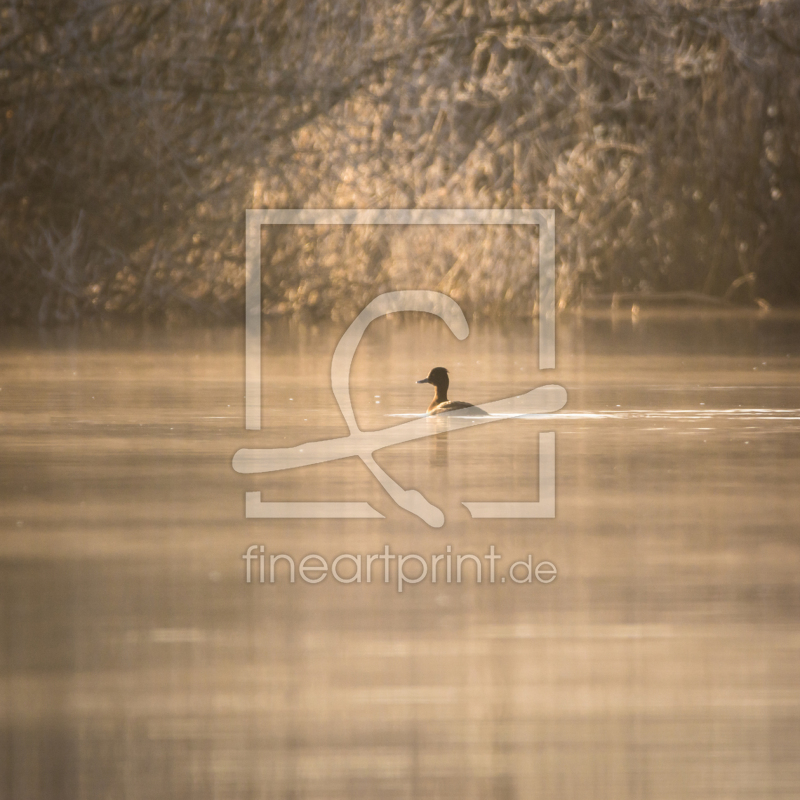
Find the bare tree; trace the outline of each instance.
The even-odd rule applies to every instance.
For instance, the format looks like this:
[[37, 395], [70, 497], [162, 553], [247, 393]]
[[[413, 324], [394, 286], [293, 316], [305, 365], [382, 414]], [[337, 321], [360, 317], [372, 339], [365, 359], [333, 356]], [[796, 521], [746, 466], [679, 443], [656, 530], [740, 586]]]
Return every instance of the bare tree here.
[[[378, 3], [185, 0], [134, 5], [96, 0], [53, 2], [13, 0], [0, 14], [0, 319], [46, 323], [102, 314], [238, 316], [243, 294], [243, 211], [248, 207], [378, 206], [383, 207], [555, 207], [558, 211], [559, 295], [563, 306], [601, 292], [690, 290], [735, 300], [798, 301], [798, 197], [800, 20], [792, 2], [625, 0], [522, 3], [416, 2]], [[330, 318], [380, 288], [417, 285], [443, 288], [486, 315], [529, 316], [536, 302], [536, 276], [519, 266], [532, 252], [526, 233], [512, 230], [479, 236], [467, 232], [303, 230], [265, 232], [265, 310]], [[416, 253], [426, 254], [424, 275]]]

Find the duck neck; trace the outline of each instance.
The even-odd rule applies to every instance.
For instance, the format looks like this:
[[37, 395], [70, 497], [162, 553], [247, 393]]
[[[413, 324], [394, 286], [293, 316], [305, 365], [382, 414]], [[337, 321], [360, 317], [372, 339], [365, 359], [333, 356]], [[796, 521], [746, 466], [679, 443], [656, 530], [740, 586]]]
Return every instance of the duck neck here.
[[430, 408], [431, 409], [448, 400], [447, 391], [448, 393], [448, 383], [443, 384], [438, 384], [434, 386], [435, 392]]

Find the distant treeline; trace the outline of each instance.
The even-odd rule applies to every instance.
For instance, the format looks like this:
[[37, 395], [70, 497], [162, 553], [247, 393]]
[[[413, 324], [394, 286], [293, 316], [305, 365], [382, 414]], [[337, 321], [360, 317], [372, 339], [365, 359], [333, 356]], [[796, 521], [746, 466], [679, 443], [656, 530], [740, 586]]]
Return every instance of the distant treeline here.
[[[532, 2], [285, 0], [150, 0], [140, 3], [99, 0], [9, 0], [0, 11], [0, 321], [47, 324], [103, 315], [241, 317], [244, 288], [244, 210], [249, 207], [556, 208], [558, 297], [563, 308], [603, 293], [691, 291], [739, 302], [800, 302], [800, 7], [795, 0], [588, 0]], [[273, 229], [264, 233], [264, 312], [343, 318], [376, 293], [393, 288], [431, 288], [449, 292], [474, 312], [493, 317], [529, 316], [536, 305], [537, 285], [530, 230]]]

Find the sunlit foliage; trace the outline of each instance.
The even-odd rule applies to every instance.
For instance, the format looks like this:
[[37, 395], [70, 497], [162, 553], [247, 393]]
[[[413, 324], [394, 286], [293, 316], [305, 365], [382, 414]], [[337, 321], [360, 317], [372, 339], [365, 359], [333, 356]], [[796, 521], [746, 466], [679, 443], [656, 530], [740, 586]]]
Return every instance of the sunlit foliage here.
[[[190, 315], [239, 319], [243, 298], [244, 209], [251, 207], [545, 207], [557, 209], [559, 298], [562, 307], [608, 291], [696, 291], [739, 302], [800, 300], [800, 13], [790, 0], [768, 2], [631, 0], [519, 3], [511, 2], [351, 3], [344, 0], [110, 3], [105, 0], [11, 1], [0, 12], [0, 320], [51, 323], [98, 315]], [[383, 289], [421, 287], [446, 290], [478, 313], [499, 317], [530, 316], [536, 304], [535, 246], [527, 232], [374, 231], [265, 232], [264, 301], [266, 313], [335, 318]]]

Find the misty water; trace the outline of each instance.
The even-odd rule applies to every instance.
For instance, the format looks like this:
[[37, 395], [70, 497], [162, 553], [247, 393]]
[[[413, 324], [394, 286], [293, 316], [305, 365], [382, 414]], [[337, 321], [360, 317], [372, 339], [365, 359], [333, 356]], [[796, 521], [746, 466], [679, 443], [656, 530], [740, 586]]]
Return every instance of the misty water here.
[[[238, 448], [288, 447], [349, 433], [330, 388], [330, 358], [344, 327], [264, 323], [262, 431], [244, 430], [244, 348], [242, 330], [89, 329], [38, 334], [4, 332], [0, 363], [0, 796], [14, 798], [325, 798], [340, 797], [540, 798], [788, 798], [800, 795], [800, 536], [800, 317], [743, 313], [573, 317], [558, 323], [556, 369], [540, 373], [533, 327], [476, 325], [460, 343], [440, 323], [390, 316], [371, 325], [352, 364], [351, 397], [360, 428], [375, 431], [426, 410], [431, 387], [415, 384], [435, 365], [450, 369], [451, 397], [477, 403], [513, 396], [545, 383], [563, 385], [569, 397], [563, 410], [540, 418], [508, 420], [432, 436], [379, 451], [375, 460], [400, 486], [422, 492], [447, 518], [437, 529], [397, 507], [357, 457], [265, 475], [239, 475], [230, 466]], [[480, 585], [472, 561], [464, 560], [462, 581], [426, 578], [397, 592], [396, 558], [384, 583], [384, 561], [374, 561], [371, 583], [289, 581], [287, 560], [277, 562], [275, 583], [269, 583], [269, 554], [367, 557], [388, 547], [393, 554], [476, 554], [484, 566]], [[539, 433], [556, 435], [556, 519], [473, 519], [463, 502], [538, 500]], [[368, 502], [383, 519], [245, 519], [245, 492], [269, 501]], [[556, 566], [552, 583], [505, 581], [512, 560]], [[267, 580], [246, 582], [244, 552], [264, 545]], [[501, 557], [493, 584], [485, 557], [492, 545]]]

